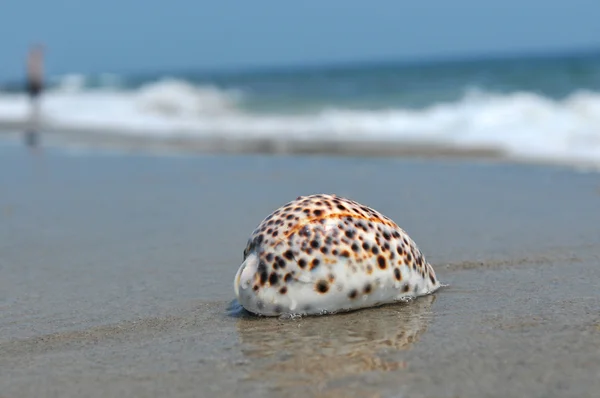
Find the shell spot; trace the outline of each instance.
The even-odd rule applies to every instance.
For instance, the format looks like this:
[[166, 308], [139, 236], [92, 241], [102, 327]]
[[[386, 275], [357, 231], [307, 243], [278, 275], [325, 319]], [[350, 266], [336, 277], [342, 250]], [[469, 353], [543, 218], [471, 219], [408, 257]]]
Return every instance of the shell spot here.
[[381, 255], [380, 254], [377, 258], [378, 267], [382, 270], [386, 269], [387, 265], [386, 259]]
[[263, 286], [265, 285], [267, 281], [269, 276], [267, 272], [266, 271], [262, 271], [261, 273], [260, 271], [260, 285]]
[[277, 284], [279, 280], [279, 276], [277, 273], [273, 272], [272, 272], [269, 277], [269, 284], [273, 286]]
[[358, 295], [358, 291], [355, 289], [353, 289], [349, 292], [348, 297], [351, 299], [355, 299]]
[[319, 280], [315, 286], [316, 289], [318, 293], [325, 294], [329, 289], [329, 282], [325, 280]]
[[364, 287], [363, 292], [366, 294], [370, 294], [372, 291], [372, 285], [369, 283], [367, 283]]
[[404, 285], [402, 291], [402, 292], [406, 293], [409, 292], [410, 288], [410, 286], [408, 283]]
[[320, 264], [320, 260], [317, 258], [313, 258], [310, 269], [313, 270], [319, 266]]
[[279, 289], [279, 293], [283, 295], [287, 293], [287, 288], [288, 287], [284, 286]]
[[354, 239], [354, 237], [356, 233], [356, 231], [351, 229], [347, 229], [345, 232], [345, 236], [350, 239]]
[[402, 276], [401, 272], [399, 268], [395, 268], [394, 271], [394, 276], [396, 280], [400, 281], [402, 280]]
[[260, 273], [266, 272], [267, 270], [267, 264], [262, 261], [260, 261], [258, 267], [257, 266], [257, 271]]
[[288, 250], [284, 252], [283, 255], [286, 259], [291, 260], [294, 258], [293, 254], [291, 250]]
[[429, 274], [429, 277], [432, 283], [434, 284], [436, 283], [435, 278], [433, 275], [434, 274]]
[[280, 268], [285, 268], [286, 264], [285, 260], [279, 257], [277, 257], [276, 260], [277, 266]]

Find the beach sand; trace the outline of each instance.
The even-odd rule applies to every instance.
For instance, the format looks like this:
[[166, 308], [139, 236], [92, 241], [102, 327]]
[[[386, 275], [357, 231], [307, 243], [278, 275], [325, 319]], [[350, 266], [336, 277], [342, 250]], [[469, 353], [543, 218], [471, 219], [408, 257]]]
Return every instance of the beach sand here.
[[[131, 154], [72, 152], [45, 149], [34, 154], [10, 143], [0, 147], [0, 397], [485, 397], [597, 397], [600, 383], [600, 175], [555, 167], [455, 160], [301, 157], [246, 155], [151, 156]], [[373, 207], [395, 220], [416, 241], [447, 287], [432, 295], [407, 303], [337, 315], [288, 320], [250, 317], [232, 305], [233, 281], [249, 233], [273, 209], [298, 196], [317, 192], [338, 193]]]

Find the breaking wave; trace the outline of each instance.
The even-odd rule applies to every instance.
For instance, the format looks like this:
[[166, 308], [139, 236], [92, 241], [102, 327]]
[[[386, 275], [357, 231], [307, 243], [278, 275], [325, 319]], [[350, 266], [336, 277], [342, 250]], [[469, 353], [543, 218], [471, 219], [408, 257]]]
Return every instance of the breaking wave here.
[[[392, 107], [376, 109], [345, 109], [334, 104], [316, 111], [297, 114], [286, 114], [275, 110], [258, 113], [247, 111], [243, 104], [251, 99], [242, 90], [226, 90], [208, 85], [195, 85], [183, 80], [169, 78], [146, 84], [134, 90], [121, 88], [118, 76], [105, 75], [100, 87], [90, 88], [82, 76], [66, 76], [43, 97], [43, 124], [54, 129], [77, 129], [96, 134], [104, 132], [162, 137], [184, 136], [191, 138], [217, 134], [229, 138], [279, 138], [288, 136], [297, 139], [415, 141], [421, 143], [446, 144], [467, 148], [477, 146], [493, 147], [522, 158], [541, 158], [565, 161], [584, 161], [600, 164], [600, 92], [578, 90], [563, 99], [552, 99], [530, 92], [497, 93], [475, 90], [471, 90], [457, 101], [436, 103], [419, 109]], [[0, 123], [22, 123], [27, 119], [28, 103], [25, 93], [0, 92]]]

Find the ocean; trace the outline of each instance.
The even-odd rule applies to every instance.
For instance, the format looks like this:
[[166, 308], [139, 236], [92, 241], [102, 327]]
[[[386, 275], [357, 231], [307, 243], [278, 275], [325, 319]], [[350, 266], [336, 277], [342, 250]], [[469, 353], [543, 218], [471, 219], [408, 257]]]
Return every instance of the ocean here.
[[[448, 145], [466, 149], [478, 147], [494, 148], [516, 158], [549, 160], [600, 165], [600, 51], [566, 55], [532, 56], [411, 63], [379, 63], [214, 73], [175, 71], [140, 75], [107, 73], [94, 75], [72, 74], [51, 77], [43, 101], [44, 126], [56, 130], [65, 129], [92, 134], [109, 133], [135, 137], [199, 139], [211, 134], [227, 138], [262, 139], [292, 137], [297, 140], [364, 141]], [[26, 120], [29, 105], [21, 83], [0, 82], [0, 125], [15, 125]]]

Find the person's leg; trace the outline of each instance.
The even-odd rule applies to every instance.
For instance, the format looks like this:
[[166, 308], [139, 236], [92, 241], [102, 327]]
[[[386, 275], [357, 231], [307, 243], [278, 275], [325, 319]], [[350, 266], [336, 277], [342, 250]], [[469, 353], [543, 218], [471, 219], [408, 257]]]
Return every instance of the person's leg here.
[[42, 89], [40, 84], [32, 82], [28, 88], [30, 101], [30, 106], [29, 125], [30, 129], [36, 131], [39, 129], [40, 125], [41, 110], [40, 107], [40, 98]]
[[40, 98], [41, 90], [41, 86], [33, 82], [28, 85], [28, 91], [30, 107], [28, 120], [24, 135], [25, 145], [34, 149], [38, 144], [41, 113]]

